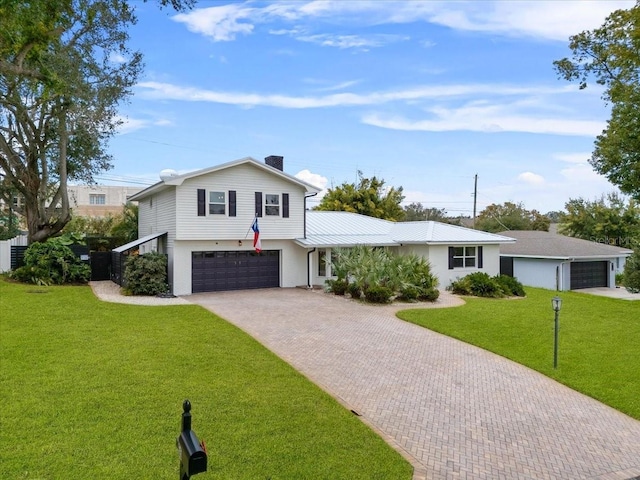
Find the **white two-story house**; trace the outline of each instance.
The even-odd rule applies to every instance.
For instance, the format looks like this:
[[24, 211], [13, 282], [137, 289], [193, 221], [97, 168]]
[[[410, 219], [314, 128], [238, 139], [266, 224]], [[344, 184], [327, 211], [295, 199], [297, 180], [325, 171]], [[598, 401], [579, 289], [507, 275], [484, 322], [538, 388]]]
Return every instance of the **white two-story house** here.
[[[140, 254], [155, 250], [168, 255], [170, 289], [177, 295], [205, 292], [256, 288], [322, 285], [331, 275], [331, 252], [333, 248], [358, 245], [385, 246], [401, 253], [413, 252], [424, 256], [430, 261], [443, 289], [454, 279], [475, 271], [485, 271], [491, 275], [499, 274], [499, 244], [513, 242], [511, 238], [435, 222], [417, 222], [397, 223], [345, 212], [317, 212], [307, 210], [306, 199], [321, 190], [284, 172], [282, 156], [270, 156], [263, 163], [249, 157], [182, 175], [164, 171], [160, 182], [132, 196], [130, 200], [139, 203], [139, 241], [125, 247], [140, 245]], [[259, 253], [254, 250], [252, 224], [256, 218], [258, 222], [262, 249]]]

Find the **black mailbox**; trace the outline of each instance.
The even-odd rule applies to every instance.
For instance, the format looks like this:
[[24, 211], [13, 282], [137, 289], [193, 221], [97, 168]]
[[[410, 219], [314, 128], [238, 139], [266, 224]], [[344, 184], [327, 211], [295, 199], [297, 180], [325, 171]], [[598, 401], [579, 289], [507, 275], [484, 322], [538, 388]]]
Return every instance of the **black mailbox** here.
[[183, 402], [182, 427], [182, 431], [176, 442], [179, 451], [180, 459], [180, 480], [189, 480], [190, 476], [207, 471], [207, 454], [204, 448], [204, 444], [200, 443], [195, 433], [191, 428], [191, 413], [190, 415], [191, 405], [188, 399]]

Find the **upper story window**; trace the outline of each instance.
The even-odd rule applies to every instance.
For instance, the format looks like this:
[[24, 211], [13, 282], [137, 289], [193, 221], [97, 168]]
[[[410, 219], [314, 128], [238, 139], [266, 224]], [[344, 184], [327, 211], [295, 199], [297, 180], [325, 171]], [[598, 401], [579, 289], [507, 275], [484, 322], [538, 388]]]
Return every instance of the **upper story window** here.
[[280, 196], [277, 194], [265, 194], [265, 215], [270, 216], [280, 216]]
[[221, 192], [211, 191], [209, 194], [209, 214], [219, 214], [224, 215], [226, 212], [226, 197], [225, 192]]
[[90, 205], [105, 205], [106, 203], [106, 195], [104, 194], [90, 194], [89, 197], [89, 201]]

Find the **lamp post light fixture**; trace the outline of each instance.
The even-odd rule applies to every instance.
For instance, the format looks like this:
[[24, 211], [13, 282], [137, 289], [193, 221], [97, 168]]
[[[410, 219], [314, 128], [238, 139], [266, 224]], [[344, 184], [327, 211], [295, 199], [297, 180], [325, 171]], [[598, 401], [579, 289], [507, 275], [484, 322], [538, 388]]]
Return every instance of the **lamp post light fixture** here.
[[559, 312], [561, 309], [562, 304], [562, 300], [559, 296], [552, 297], [552, 307], [555, 313], [555, 319], [554, 324], [555, 322], [554, 335], [554, 369], [558, 368], [557, 367], [558, 361], [558, 346], [559, 324]]

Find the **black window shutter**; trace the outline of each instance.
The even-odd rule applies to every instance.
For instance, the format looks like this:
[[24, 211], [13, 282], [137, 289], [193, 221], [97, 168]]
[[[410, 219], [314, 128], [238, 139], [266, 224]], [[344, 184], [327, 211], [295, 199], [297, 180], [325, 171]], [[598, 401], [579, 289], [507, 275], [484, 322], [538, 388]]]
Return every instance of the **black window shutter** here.
[[448, 247], [448, 269], [454, 269], [454, 258], [455, 248], [453, 247]]
[[283, 218], [289, 218], [289, 194], [287, 193], [283, 193], [282, 196], [282, 214]]
[[483, 267], [483, 248], [482, 246], [478, 246], [477, 249], [477, 265], [479, 269], [482, 269]]
[[205, 216], [206, 214], [206, 190], [204, 189], [198, 189], [197, 192], [197, 215], [200, 216]]
[[229, 216], [231, 217], [235, 217], [236, 215], [236, 191], [231, 190], [228, 192], [229, 198]]
[[262, 217], [262, 192], [255, 192], [255, 216], [258, 217]]

